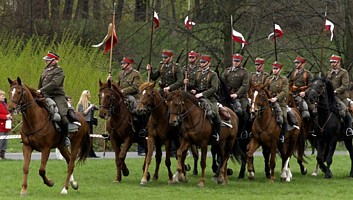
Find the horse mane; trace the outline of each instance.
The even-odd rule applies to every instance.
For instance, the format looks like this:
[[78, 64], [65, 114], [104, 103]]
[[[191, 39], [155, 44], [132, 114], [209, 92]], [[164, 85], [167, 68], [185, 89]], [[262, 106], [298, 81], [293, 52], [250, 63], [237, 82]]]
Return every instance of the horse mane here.
[[39, 98], [38, 95], [39, 95], [36, 89], [27, 85], [24, 86], [30, 91], [30, 92], [33, 98], [35, 98], [35, 99], [37, 103], [40, 107], [46, 107], [46, 102], [44, 96], [43, 98]]
[[233, 102], [232, 98], [230, 96], [230, 92], [223, 78], [219, 77], [219, 87], [217, 91], [217, 95], [219, 96], [219, 100], [222, 104], [227, 106], [228, 107], [232, 108], [232, 106], [231, 106]]
[[144, 90], [145, 88], [149, 88], [149, 87], [153, 88], [155, 85], [155, 83], [151, 82], [145, 82], [141, 84], [139, 88], [139, 90], [140, 92]]
[[317, 80], [324, 82], [326, 87], [325, 86], [326, 90], [327, 94], [326, 94], [328, 99], [328, 103], [330, 107], [331, 110], [337, 110], [336, 101], [334, 97], [335, 97], [334, 93], [334, 89], [333, 85], [331, 81], [325, 77], [318, 77], [314, 78], [312, 82], [313, 82]]
[[197, 105], [199, 101], [194, 95], [188, 92], [180, 90], [180, 93], [181, 95], [184, 100], [188, 100], [194, 104], [195, 104]]

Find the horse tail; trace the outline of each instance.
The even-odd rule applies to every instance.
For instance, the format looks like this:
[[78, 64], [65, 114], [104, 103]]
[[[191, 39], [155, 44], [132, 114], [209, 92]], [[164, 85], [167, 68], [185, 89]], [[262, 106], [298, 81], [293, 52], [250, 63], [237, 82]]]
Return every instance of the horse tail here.
[[242, 139], [236, 139], [236, 140], [233, 145], [232, 152], [232, 156], [230, 157], [232, 162], [235, 163], [241, 164], [242, 159], [243, 160], [246, 160], [247, 159], [246, 150], [245, 148], [245, 152], [241, 147], [240, 142], [245, 142], [243, 141], [239, 141]]
[[90, 134], [89, 130], [85, 130], [83, 134], [84, 134], [82, 139], [81, 141], [80, 148], [78, 156], [78, 163], [84, 163], [87, 158], [89, 157], [90, 147], [90, 140], [91, 142]]
[[295, 150], [297, 153], [297, 158], [303, 162], [303, 163], [307, 163], [308, 162], [304, 159], [308, 156], [305, 155], [306, 136], [305, 132], [303, 128], [301, 128], [300, 133], [298, 137], [296, 145]]

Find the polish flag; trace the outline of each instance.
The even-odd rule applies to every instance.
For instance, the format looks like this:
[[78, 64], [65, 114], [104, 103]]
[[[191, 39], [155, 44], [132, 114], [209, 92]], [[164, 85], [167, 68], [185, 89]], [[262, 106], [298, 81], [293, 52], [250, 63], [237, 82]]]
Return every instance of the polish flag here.
[[233, 29], [232, 32], [232, 37], [233, 41], [237, 42], [242, 44], [242, 49], [246, 43], [247, 44], [248, 44], [245, 40], [243, 36], [240, 32], [238, 32]]
[[187, 15], [184, 21], [185, 25], [185, 27], [189, 30], [193, 29], [192, 28], [195, 24], [195, 22], [190, 21]]
[[274, 39], [274, 37], [278, 37], [278, 38], [282, 37], [284, 33], [283, 32], [281, 28], [278, 24], [275, 24], [275, 28], [274, 32], [270, 33], [268, 37], [269, 40], [272, 36], [273, 38], [271, 39]]
[[159, 26], [159, 19], [158, 15], [154, 10], [154, 14], [153, 21], [155, 24], [154, 30], [155, 28], [156, 30]]
[[[92, 45], [92, 47], [99, 47], [105, 44], [104, 53], [104, 54], [106, 53], [114, 47], [117, 43], [117, 37], [115, 29], [115, 26], [114, 28], [111, 22], [108, 27], [108, 32], [106, 36], [105, 37], [102, 42], [96, 45]], [[113, 39], [113, 42], [110, 41]]]
[[334, 24], [330, 21], [326, 19], [325, 24], [325, 29], [326, 31], [330, 31], [330, 35], [331, 35], [330, 39], [332, 42], [333, 36]]

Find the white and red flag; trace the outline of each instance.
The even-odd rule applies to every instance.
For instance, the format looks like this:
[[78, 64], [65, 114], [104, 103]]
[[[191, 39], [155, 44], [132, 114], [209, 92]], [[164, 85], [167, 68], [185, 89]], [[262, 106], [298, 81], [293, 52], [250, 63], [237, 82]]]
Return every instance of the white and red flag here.
[[245, 40], [243, 36], [240, 32], [238, 32], [233, 29], [232, 32], [232, 37], [233, 41], [237, 42], [242, 44], [242, 49], [246, 43], [247, 44], [248, 44]]
[[153, 21], [155, 24], [154, 30], [155, 28], [156, 30], [159, 26], [159, 22], [160, 24], [158, 14], [155, 10], [154, 12]]
[[189, 30], [193, 29], [192, 28], [195, 24], [195, 22], [190, 21], [188, 16], [187, 15], [184, 21], [185, 25], [185, 27]]
[[[92, 45], [92, 47], [99, 47], [105, 44], [104, 53], [104, 54], [108, 52], [111, 49], [117, 44], [117, 37], [115, 29], [115, 26], [114, 28], [111, 22], [108, 27], [108, 32], [106, 36], [105, 37], [102, 42], [96, 45]], [[112, 41], [113, 38], [113, 43]]]
[[330, 36], [331, 34], [330, 39], [332, 42], [333, 36], [334, 24], [330, 21], [326, 19], [325, 24], [325, 29], [326, 31], [330, 31]]
[[273, 32], [269, 34], [268, 38], [269, 40], [272, 36], [274, 38], [271, 39], [274, 39], [276, 37], [280, 38], [281, 37], [282, 37], [284, 33], [283, 32], [281, 28], [278, 24], [275, 24], [274, 32]]

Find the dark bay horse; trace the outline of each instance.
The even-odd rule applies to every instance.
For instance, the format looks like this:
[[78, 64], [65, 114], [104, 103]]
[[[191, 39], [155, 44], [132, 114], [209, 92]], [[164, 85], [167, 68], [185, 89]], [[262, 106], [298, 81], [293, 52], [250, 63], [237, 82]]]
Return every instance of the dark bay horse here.
[[314, 129], [317, 139], [317, 156], [316, 158], [321, 170], [325, 173], [325, 178], [332, 178], [332, 173], [330, 167], [331, 167], [333, 155], [338, 141], [344, 141], [345, 146], [349, 153], [351, 161], [351, 168], [349, 176], [353, 178], [353, 156], [352, 137], [347, 137], [345, 134], [345, 127], [341, 120], [337, 110], [336, 103], [334, 96], [334, 89], [331, 81], [324, 78], [318, 78], [314, 79], [310, 88], [309, 94], [309, 98], [311, 102], [315, 104], [317, 108], [317, 117], [315, 121], [315, 125]]
[[[263, 154], [265, 162], [265, 169], [266, 177], [273, 181], [275, 180], [274, 172], [276, 163], [275, 161], [277, 149], [280, 152], [282, 160], [282, 169], [281, 178], [290, 181], [292, 176], [290, 171], [288, 168], [288, 164], [290, 156], [298, 149], [298, 145], [297, 141], [300, 134], [300, 129], [295, 129], [291, 130], [286, 133], [285, 142], [284, 144], [278, 144], [279, 137], [281, 128], [276, 121], [275, 116], [269, 103], [270, 96], [267, 91], [261, 87], [257, 87], [259, 88], [255, 88], [252, 99], [251, 110], [255, 115], [252, 127], [252, 132], [253, 134], [250, 142], [248, 146], [247, 157], [248, 155], [248, 175], [249, 179], [253, 179], [255, 176], [253, 161], [254, 159], [253, 155], [256, 150], [261, 146], [263, 150]], [[299, 113], [295, 108], [294, 113], [299, 121], [298, 126], [302, 126]]]
[[99, 116], [103, 119], [107, 119], [107, 129], [110, 135], [110, 140], [115, 153], [116, 175], [115, 182], [121, 182], [122, 178], [121, 173], [125, 176], [129, 176], [129, 170], [126, 165], [125, 160], [127, 152], [133, 143], [133, 142], [137, 142], [140, 146], [145, 146], [145, 137], [138, 137], [139, 130], [145, 127], [140, 127], [142, 124], [133, 123], [133, 117], [127, 105], [123, 94], [118, 86], [113, 82], [109, 80], [105, 83], [102, 83], [99, 79], [99, 106], [100, 104], [99, 112]]
[[162, 154], [162, 144], [164, 144], [166, 153], [165, 164], [168, 170], [168, 182], [171, 183], [173, 182], [173, 174], [170, 168], [171, 164], [170, 158], [171, 154], [170, 149], [172, 140], [177, 140], [178, 136], [176, 135], [177, 129], [169, 125], [168, 120], [168, 109], [163, 98], [158, 91], [154, 89], [155, 83], [145, 82], [140, 87], [140, 101], [137, 107], [137, 114], [143, 114], [150, 113], [150, 117], [147, 124], [148, 135], [147, 146], [148, 150], [145, 159], [145, 167], [143, 176], [140, 183], [142, 185], [147, 185], [148, 177], [149, 176], [148, 169], [151, 162], [152, 155], [154, 150], [154, 145], [156, 152], [156, 166], [155, 171], [153, 176], [153, 180], [158, 180], [158, 175], [159, 167], [161, 162]]
[[71, 142], [71, 154], [67, 148], [62, 145], [62, 134], [57, 131], [44, 102], [39, 102], [36, 90], [23, 84], [20, 78], [16, 80], [8, 79], [10, 86], [8, 110], [12, 113], [19, 110], [22, 114], [23, 125], [20, 132], [21, 136], [24, 161], [23, 168], [23, 180], [21, 192], [21, 195], [27, 195], [27, 182], [30, 162], [33, 150], [41, 152], [41, 163], [39, 173], [46, 185], [50, 187], [54, 185], [53, 181], [47, 178], [46, 173], [46, 166], [51, 148], [58, 148], [68, 164], [67, 169], [67, 176], [61, 194], [67, 194], [70, 182], [71, 186], [76, 190], [78, 189], [78, 185], [76, 181], [74, 181], [73, 173], [77, 157], [79, 162], [83, 163], [89, 155], [90, 143], [89, 127], [86, 122], [82, 114], [76, 113], [81, 125], [77, 131], [69, 134]]
[[[190, 145], [195, 144], [201, 148], [201, 158], [200, 165], [202, 170], [200, 180], [198, 186], [200, 187], [204, 187], [205, 181], [205, 174], [207, 150], [207, 146], [209, 143], [210, 138], [212, 134], [212, 124], [210, 119], [206, 117], [204, 110], [198, 106], [198, 101], [192, 94], [178, 90], [169, 93], [166, 100], [170, 115], [169, 116], [169, 122], [171, 125], [180, 127], [181, 133], [181, 145], [177, 151], [178, 165], [178, 179], [180, 182], [184, 182], [186, 178], [182, 170], [184, 164], [185, 154]], [[223, 184], [227, 183], [228, 180], [227, 175], [227, 163], [234, 143], [237, 136], [238, 126], [238, 118], [232, 110], [226, 107], [228, 112], [231, 116], [230, 127], [221, 127], [220, 139], [219, 143], [220, 147], [220, 155], [222, 161], [218, 178], [218, 183]]]

